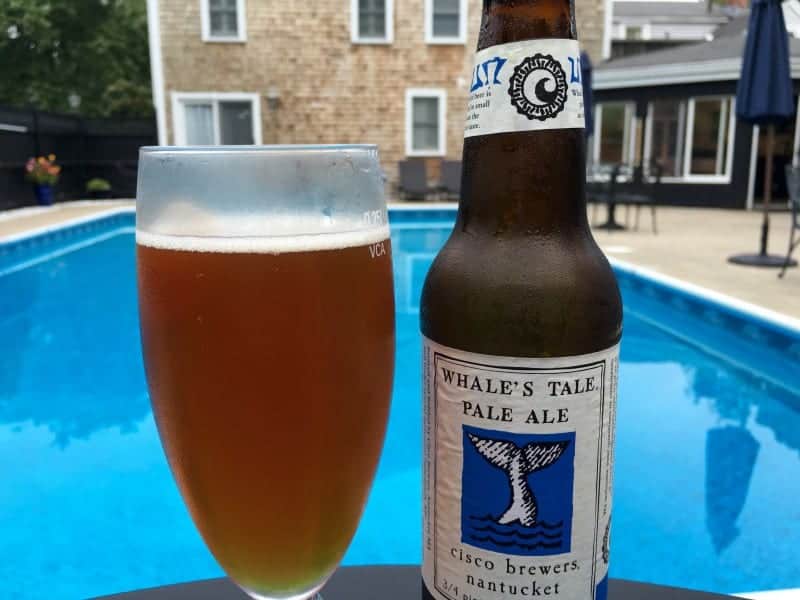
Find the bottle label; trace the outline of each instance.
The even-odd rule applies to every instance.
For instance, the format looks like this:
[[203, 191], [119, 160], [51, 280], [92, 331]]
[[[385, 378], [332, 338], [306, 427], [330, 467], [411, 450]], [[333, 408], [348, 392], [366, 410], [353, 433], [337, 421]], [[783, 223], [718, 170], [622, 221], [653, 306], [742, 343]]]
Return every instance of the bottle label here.
[[492, 46], [477, 52], [472, 78], [465, 128], [465, 137], [500, 133], [549, 129], [584, 128], [585, 121], [579, 44], [577, 40], [563, 39], [535, 39]]
[[619, 346], [590, 355], [537, 359], [502, 357], [469, 353], [445, 347], [424, 338], [423, 358], [424, 416], [424, 482], [423, 577], [428, 589], [437, 600], [499, 600], [553, 597], [562, 600], [605, 600], [607, 586], [615, 412]]

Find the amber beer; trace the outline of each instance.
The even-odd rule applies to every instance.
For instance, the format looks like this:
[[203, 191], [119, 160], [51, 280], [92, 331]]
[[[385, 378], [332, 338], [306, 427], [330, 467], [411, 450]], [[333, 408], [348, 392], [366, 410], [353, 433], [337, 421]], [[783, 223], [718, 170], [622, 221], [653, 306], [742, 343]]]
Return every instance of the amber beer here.
[[394, 312], [390, 243], [385, 231], [249, 240], [155, 235], [139, 231], [137, 237], [141, 324], [146, 371], [156, 419], [169, 462], [195, 523], [219, 563], [234, 580], [249, 591], [280, 598], [310, 589], [336, 567], [355, 531], [377, 465], [387, 419], [393, 374]]
[[561, 600], [602, 600], [606, 599], [611, 523], [611, 485], [618, 357], [622, 310], [616, 281], [587, 224], [584, 195], [585, 151], [580, 55], [571, 0], [485, 0], [465, 126], [462, 195], [454, 231], [429, 272], [421, 298], [425, 399], [424, 446], [423, 598], [499, 600], [551, 597]]

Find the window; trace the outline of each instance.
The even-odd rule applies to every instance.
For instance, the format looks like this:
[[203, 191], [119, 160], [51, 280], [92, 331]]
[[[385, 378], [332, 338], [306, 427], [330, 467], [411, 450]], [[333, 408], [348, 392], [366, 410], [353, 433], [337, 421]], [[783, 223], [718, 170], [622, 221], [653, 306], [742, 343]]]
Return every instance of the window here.
[[692, 128], [688, 175], [706, 175], [723, 176], [727, 175], [727, 157], [730, 137], [729, 130], [732, 125], [731, 98], [699, 98], [690, 100]]
[[260, 100], [258, 94], [234, 93], [173, 93], [173, 126], [175, 143], [179, 145], [240, 145], [261, 144]]
[[643, 28], [640, 26], [630, 26], [630, 25], [625, 28], [625, 39], [630, 40], [641, 40], [643, 37]]
[[351, 0], [351, 40], [355, 43], [391, 43], [393, 39], [393, 0]]
[[648, 138], [646, 142], [645, 159], [646, 167], [654, 161], [662, 167], [662, 176], [669, 177], [680, 177], [683, 171], [687, 106], [687, 101], [664, 100], [653, 102], [650, 106], [648, 112]]
[[445, 90], [425, 89], [411, 89], [406, 91], [406, 156], [445, 156], [446, 94]]
[[425, 0], [425, 35], [426, 43], [433, 44], [466, 44], [466, 17], [467, 7], [466, 0]]
[[596, 109], [594, 161], [597, 164], [632, 164], [634, 146], [632, 139], [635, 132], [634, 121], [635, 108], [632, 103], [615, 102], [599, 104]]
[[212, 42], [241, 42], [246, 41], [245, 10], [245, 0], [201, 0], [201, 14], [202, 40]]
[[735, 123], [734, 110], [734, 101], [732, 97], [699, 97], [685, 100], [660, 100], [651, 103], [648, 108], [647, 129], [645, 143], [645, 164], [656, 162], [662, 166], [662, 176], [683, 181], [728, 182], [731, 171]]

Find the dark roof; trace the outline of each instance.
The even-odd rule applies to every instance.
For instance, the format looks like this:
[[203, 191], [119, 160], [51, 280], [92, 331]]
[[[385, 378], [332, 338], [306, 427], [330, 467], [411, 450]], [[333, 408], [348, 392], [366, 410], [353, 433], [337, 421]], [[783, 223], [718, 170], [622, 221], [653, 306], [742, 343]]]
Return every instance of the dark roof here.
[[636, 17], [651, 20], [668, 21], [666, 22], [684, 21], [693, 23], [702, 22], [709, 22], [714, 23], [726, 20], [730, 16], [730, 9], [714, 4], [711, 12], [708, 12], [706, 2], [702, 1], [696, 2], [645, 2], [641, 1], [633, 2], [628, 1], [624, 2], [616, 1], [613, 6], [614, 17]]
[[[744, 48], [745, 39], [744, 35], [728, 35], [719, 37], [711, 41], [682, 45], [662, 50], [648, 52], [641, 54], [614, 59], [600, 63], [596, 66], [597, 71], [672, 64], [680, 64], [740, 58]], [[790, 56], [800, 57], [800, 39], [790, 38]]]

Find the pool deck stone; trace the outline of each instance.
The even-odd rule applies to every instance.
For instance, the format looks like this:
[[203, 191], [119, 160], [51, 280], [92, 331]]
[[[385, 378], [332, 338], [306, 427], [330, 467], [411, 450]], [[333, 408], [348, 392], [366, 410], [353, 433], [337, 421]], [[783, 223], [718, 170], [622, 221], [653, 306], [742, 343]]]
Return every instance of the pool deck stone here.
[[[790, 269], [782, 280], [777, 277], [778, 270], [732, 265], [726, 261], [731, 254], [757, 251], [762, 213], [730, 210], [675, 207], [659, 207], [658, 212], [658, 234], [651, 232], [649, 210], [642, 210], [640, 229], [610, 232], [594, 228], [596, 239], [609, 256], [633, 265], [646, 268], [794, 318], [800, 318], [800, 268]], [[135, 206], [132, 201], [85, 201], [59, 204], [45, 208], [27, 208], [0, 212], [0, 239], [117, 208]], [[771, 214], [770, 251], [783, 255], [788, 244], [790, 216], [787, 212]], [[453, 205], [406, 204], [409, 209], [440, 208]], [[605, 217], [601, 208], [597, 213], [598, 220]], [[617, 212], [619, 220], [624, 214], [624, 209]]]

